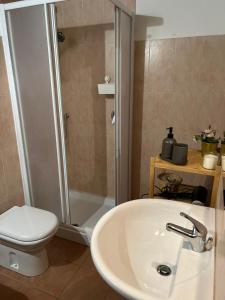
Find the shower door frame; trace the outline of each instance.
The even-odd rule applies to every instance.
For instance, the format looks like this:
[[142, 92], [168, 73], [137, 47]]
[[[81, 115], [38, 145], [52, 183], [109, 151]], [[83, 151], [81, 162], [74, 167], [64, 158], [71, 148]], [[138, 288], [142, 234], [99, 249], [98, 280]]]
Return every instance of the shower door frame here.
[[[59, 124], [56, 135], [60, 136], [60, 140], [61, 154], [58, 153], [58, 159], [63, 164], [63, 168], [59, 168], [59, 176], [65, 178], [64, 184], [65, 196], [63, 207], [61, 207], [63, 218], [61, 227], [68, 232], [64, 234], [69, 236], [73, 239], [72, 235], [68, 233], [79, 231], [70, 224], [70, 208], [68, 194], [66, 156], [64, 138], [64, 134], [62, 114], [62, 106], [61, 85], [59, 65], [58, 47], [56, 33], [56, 22], [54, 9], [57, 2], [62, 2], [65, 0], [26, 0], [5, 4], [0, 4], [0, 34], [2, 38], [4, 53], [5, 57], [8, 81], [16, 136], [21, 172], [24, 194], [25, 204], [32, 206], [32, 188], [29, 179], [29, 166], [26, 157], [26, 142], [24, 138], [23, 127], [23, 121], [20, 112], [20, 106], [17, 91], [15, 74], [13, 66], [13, 60], [10, 45], [6, 16], [7, 11], [21, 8], [37, 6], [38, 5], [44, 5], [46, 11], [48, 11], [50, 18], [46, 20], [46, 21], [50, 27], [47, 31], [48, 36], [49, 56], [50, 72], [54, 82], [52, 83], [53, 93], [53, 105], [58, 105], [58, 120]], [[131, 17], [132, 30], [131, 43], [131, 55], [130, 59], [131, 65], [130, 73], [131, 89], [133, 85], [133, 56], [134, 26], [134, 13], [127, 8], [118, 0], [110, 0], [113, 4], [115, 8], [115, 14], [117, 9], [122, 11]], [[130, 151], [129, 162], [129, 170], [131, 170], [131, 148], [132, 126], [132, 89], [130, 92], [130, 118], [129, 147]], [[115, 56], [115, 72], [119, 72], [119, 67], [116, 67], [116, 54]], [[117, 155], [119, 152], [119, 146], [117, 142], [115, 148]], [[116, 102], [119, 98], [115, 94], [115, 106], [119, 106]], [[118, 46], [115, 41], [115, 51]], [[131, 179], [129, 176], [129, 190]], [[119, 132], [115, 132], [116, 137]], [[119, 27], [116, 22], [115, 26]], [[116, 16], [115, 17], [115, 21], [117, 21]], [[129, 173], [131, 176], [131, 171]]]
[[[60, 191], [61, 205], [60, 209], [62, 216], [61, 222], [65, 224], [69, 224], [68, 197], [66, 193], [67, 181], [67, 177], [65, 177], [65, 167], [62, 172], [62, 162], [65, 161], [64, 153], [62, 145], [64, 136], [61, 124], [60, 114], [57, 114], [57, 109], [61, 111], [60, 102], [60, 87], [58, 84], [57, 62], [55, 48], [53, 50], [53, 44], [56, 38], [56, 32], [54, 32], [55, 21], [51, 7], [55, 5], [55, 3], [65, 1], [63, 0], [26, 0], [5, 4], [0, 4], [0, 34], [2, 38], [8, 81], [14, 123], [18, 150], [24, 196], [25, 204], [30, 206], [34, 206], [32, 199], [32, 186], [30, 181], [29, 168], [29, 164], [26, 151], [26, 139], [24, 133], [23, 119], [20, 104], [20, 98], [17, 86], [17, 75], [13, 63], [14, 54], [13, 53], [14, 49], [10, 43], [10, 28], [6, 16], [7, 12], [28, 7], [43, 6], [45, 13], [45, 19], [47, 43], [48, 50], [49, 70], [51, 79], [52, 101], [54, 116], [55, 135], [56, 141], [58, 164], [58, 170]], [[51, 19], [48, 17], [50, 13]], [[63, 163], [63, 167], [67, 166]]]
[[[124, 202], [131, 200], [131, 180], [132, 158], [132, 132], [133, 110], [133, 86], [134, 70], [133, 66], [134, 56], [134, 29], [135, 13], [130, 10], [126, 7], [118, 0], [110, 0], [115, 6], [115, 68], [116, 88], [115, 101], [116, 111], [116, 115], [119, 116], [116, 122], [116, 143], [115, 147], [116, 155], [116, 193], [116, 206]], [[121, 55], [120, 49], [121, 43], [121, 13], [123, 13], [130, 17], [131, 24], [130, 29], [131, 36], [130, 43], [130, 73], [129, 75], [130, 79], [129, 102], [129, 132], [127, 132], [128, 138], [129, 139], [128, 146], [129, 150], [128, 157], [128, 167], [127, 174], [128, 172], [127, 181], [127, 199], [123, 199], [121, 202], [120, 189], [120, 179], [121, 167], [122, 165], [120, 160], [121, 154], [121, 150], [122, 146], [120, 142], [121, 142], [121, 132], [120, 125], [121, 121], [120, 109], [122, 100], [121, 93], [118, 87], [122, 86], [121, 85]]]

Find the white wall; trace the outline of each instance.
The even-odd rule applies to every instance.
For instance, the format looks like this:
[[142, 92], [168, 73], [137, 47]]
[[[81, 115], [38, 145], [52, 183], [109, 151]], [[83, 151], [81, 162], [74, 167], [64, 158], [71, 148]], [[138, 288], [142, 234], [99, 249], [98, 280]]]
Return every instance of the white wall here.
[[[225, 34], [225, 0], [136, 0], [136, 30], [135, 34], [137, 40], [142, 40], [147, 38], [152, 39], [158, 39], [176, 37], [188, 37], [195, 36], [216, 35]], [[142, 16], [150, 16], [150, 18], [144, 17]]]

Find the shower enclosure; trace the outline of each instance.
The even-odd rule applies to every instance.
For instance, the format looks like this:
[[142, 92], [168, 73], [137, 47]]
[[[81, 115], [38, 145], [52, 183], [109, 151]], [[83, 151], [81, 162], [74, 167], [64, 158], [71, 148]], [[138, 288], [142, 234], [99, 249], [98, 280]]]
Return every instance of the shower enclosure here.
[[[27, 204], [54, 212], [58, 217], [61, 223], [59, 235], [76, 240], [89, 242], [94, 227], [99, 218], [116, 205], [130, 200], [130, 179], [132, 103], [132, 51], [133, 15], [119, 1], [105, 0], [99, 7], [99, 1], [79, 0], [58, 1], [40, 0], [14, 2], [0, 6], [2, 35], [10, 89], [25, 198]], [[98, 90], [98, 84], [103, 84], [104, 92]], [[114, 88], [110, 93], [108, 88], [110, 84]]]

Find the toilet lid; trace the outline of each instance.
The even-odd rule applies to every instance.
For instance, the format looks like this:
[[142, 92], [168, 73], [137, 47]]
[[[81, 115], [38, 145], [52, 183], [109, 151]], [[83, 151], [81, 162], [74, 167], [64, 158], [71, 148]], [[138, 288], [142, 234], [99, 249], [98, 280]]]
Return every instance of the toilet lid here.
[[36, 241], [45, 238], [57, 229], [58, 223], [57, 217], [52, 213], [47, 211], [25, 205], [21, 207], [15, 206], [7, 211], [0, 215], [0, 235], [7, 236], [7, 237], [21, 241], [27, 242], [32, 241]]

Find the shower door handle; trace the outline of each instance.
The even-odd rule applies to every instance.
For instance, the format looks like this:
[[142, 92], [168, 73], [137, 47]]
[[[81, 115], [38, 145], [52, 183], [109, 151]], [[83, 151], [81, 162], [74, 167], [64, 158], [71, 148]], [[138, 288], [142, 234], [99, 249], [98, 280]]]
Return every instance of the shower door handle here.
[[111, 118], [112, 126], [116, 125], [115, 124], [115, 113], [113, 110], [111, 113]]
[[68, 135], [68, 120], [70, 116], [68, 113], [65, 113], [63, 117], [64, 117], [64, 127], [65, 139], [67, 139]]

